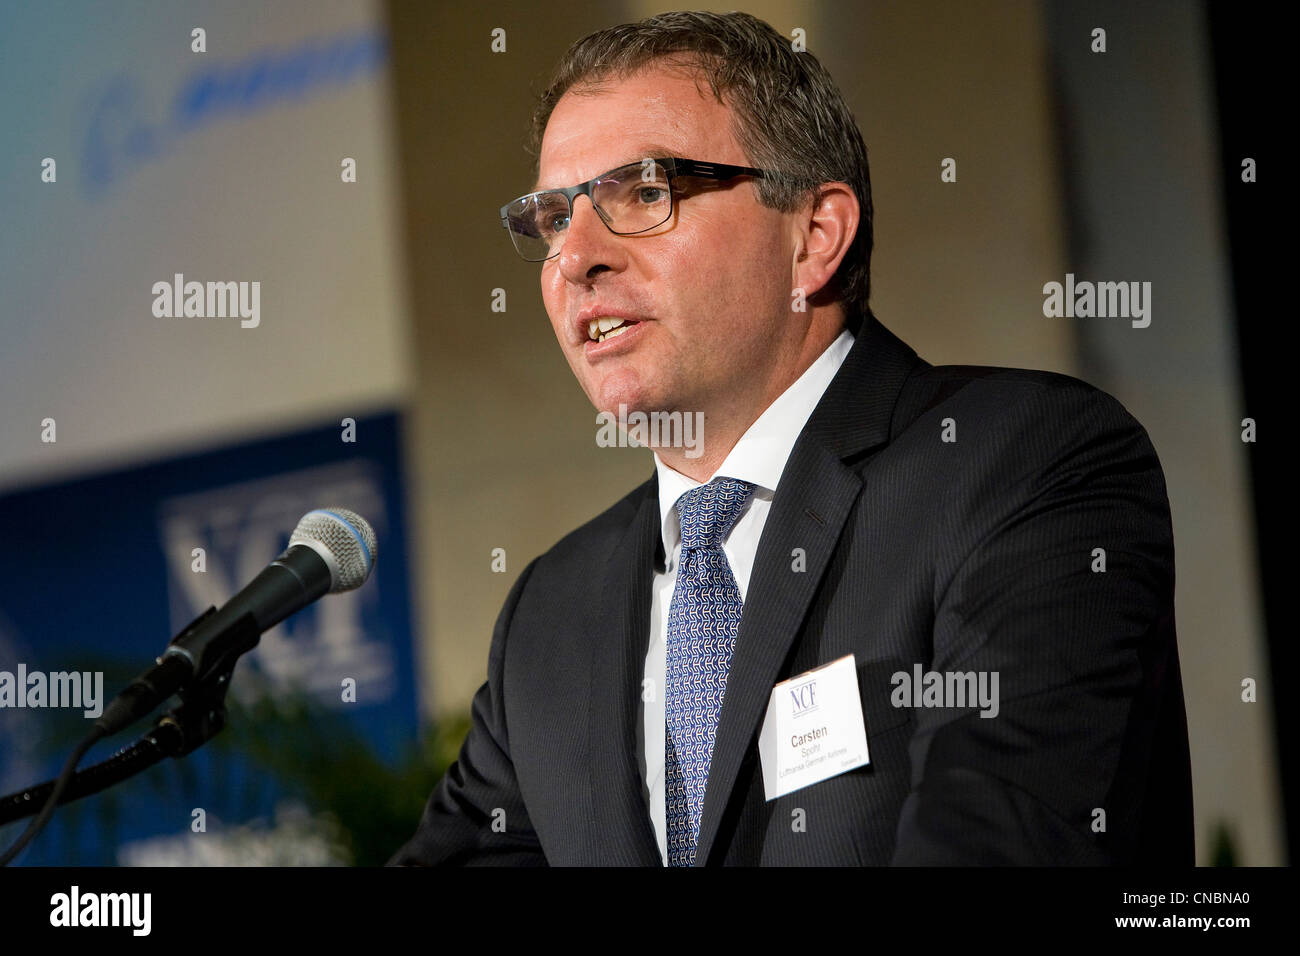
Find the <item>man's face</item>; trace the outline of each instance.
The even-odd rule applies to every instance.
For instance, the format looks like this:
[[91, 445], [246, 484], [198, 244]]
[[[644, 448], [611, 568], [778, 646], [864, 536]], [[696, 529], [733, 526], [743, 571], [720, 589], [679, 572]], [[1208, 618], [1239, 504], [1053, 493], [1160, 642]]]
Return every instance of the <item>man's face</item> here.
[[[725, 418], [741, 415], [769, 389], [766, 370], [776, 368], [799, 347], [790, 308], [795, 241], [792, 216], [759, 205], [756, 180], [745, 176], [725, 183], [686, 178], [671, 221], [643, 235], [616, 236], [605, 227], [586, 196], [577, 197], [560, 255], [541, 264], [541, 290], [556, 336], [576, 377], [596, 409], [616, 413], [621, 402], [631, 410], [721, 413]], [[541, 149], [537, 189], [567, 187], [647, 156], [664, 155], [746, 166], [753, 165], [732, 135], [732, 110], [716, 101], [707, 87], [679, 71], [653, 66], [629, 79], [601, 84], [604, 90], [593, 95], [565, 93], [550, 116]], [[582, 316], [592, 311], [630, 316], [636, 321], [623, 333], [600, 342], [590, 339]]]

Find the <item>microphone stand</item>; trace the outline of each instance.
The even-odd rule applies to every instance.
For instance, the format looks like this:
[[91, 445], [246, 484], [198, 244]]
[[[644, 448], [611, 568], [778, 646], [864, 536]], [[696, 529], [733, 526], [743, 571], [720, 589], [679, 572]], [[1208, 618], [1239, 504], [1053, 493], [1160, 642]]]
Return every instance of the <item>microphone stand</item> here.
[[[180, 758], [195, 750], [225, 728], [227, 714], [225, 700], [235, 664], [242, 650], [231, 654], [206, 676], [177, 691], [182, 703], [158, 719], [150, 731], [106, 760], [76, 772], [59, 798], [57, 806], [97, 793], [137, 774], [167, 757]], [[44, 806], [56, 782], [49, 781], [0, 798], [0, 825], [37, 814]], [[236, 624], [232, 638], [235, 646], [242, 646], [246, 639], [256, 643], [259, 633], [251, 617], [246, 615]], [[210, 607], [181, 632], [186, 633], [217, 610]]]

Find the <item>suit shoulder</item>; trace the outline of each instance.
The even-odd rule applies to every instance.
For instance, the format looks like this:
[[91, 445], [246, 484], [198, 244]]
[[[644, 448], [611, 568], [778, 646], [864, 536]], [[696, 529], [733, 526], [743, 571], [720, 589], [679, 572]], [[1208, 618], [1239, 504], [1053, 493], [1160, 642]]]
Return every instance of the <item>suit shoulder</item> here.
[[924, 366], [917, 369], [907, 379], [896, 404], [890, 436], [895, 436], [931, 417], [991, 423], [1000, 421], [1009, 425], [1018, 421], [1027, 425], [1059, 425], [1065, 433], [1118, 429], [1135, 431], [1146, 437], [1145, 429], [1116, 398], [1099, 388], [1073, 376], [1044, 370], [972, 365]]
[[1113, 395], [1075, 377], [1047, 371], [983, 366], [922, 367], [911, 373], [896, 405], [890, 447], [880, 456], [912, 487], [944, 504], [934, 512], [946, 528], [966, 527], [977, 529], [968, 540], [972, 545], [1033, 515], [1042, 515], [1088, 497], [1099, 516], [1106, 507], [1130, 528], [1145, 527], [1149, 541], [1165, 549], [1172, 547], [1170, 510], [1163, 470], [1146, 430]]

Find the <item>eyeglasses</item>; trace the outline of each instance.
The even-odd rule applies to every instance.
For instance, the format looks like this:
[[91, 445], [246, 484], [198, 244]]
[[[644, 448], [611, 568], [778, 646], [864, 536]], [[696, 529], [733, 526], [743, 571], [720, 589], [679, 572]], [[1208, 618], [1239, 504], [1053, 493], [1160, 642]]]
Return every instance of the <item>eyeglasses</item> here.
[[573, 214], [573, 204], [577, 196], [586, 194], [607, 228], [616, 235], [633, 235], [651, 230], [668, 221], [672, 214], [674, 196], [673, 181], [676, 177], [689, 176], [725, 181], [741, 176], [763, 177], [770, 174], [755, 168], [677, 158], [642, 160], [619, 167], [581, 184], [565, 188], [537, 191], [518, 198], [500, 208], [501, 224], [508, 229], [515, 248], [521, 257], [530, 262], [544, 261], [558, 255]]

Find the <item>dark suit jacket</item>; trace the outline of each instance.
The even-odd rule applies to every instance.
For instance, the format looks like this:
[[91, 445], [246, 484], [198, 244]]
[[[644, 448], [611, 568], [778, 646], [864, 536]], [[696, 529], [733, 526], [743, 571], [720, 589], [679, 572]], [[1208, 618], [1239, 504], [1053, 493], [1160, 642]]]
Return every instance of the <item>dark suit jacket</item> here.
[[[868, 313], [851, 351], [799, 437], [780, 481], [760, 542], [736, 641], [703, 806], [697, 864], [1194, 864], [1188, 741], [1174, 627], [1174, 554], [1167, 493], [1159, 462], [1145, 431], [1114, 398], [1078, 380], [1049, 372], [972, 366], [932, 367]], [[414, 836], [390, 863], [660, 864], [635, 746], [654, 562], [663, 560], [655, 478], [531, 562], [513, 586], [494, 630], [486, 682], [474, 698], [472, 728], [455, 764], [435, 788]], [[755, 744], [773, 684], [850, 653], [855, 654], [871, 763], [768, 802]], [[925, 670], [999, 673], [999, 714], [985, 719], [974, 709], [894, 707], [892, 674]], [[796, 571], [792, 552], [806, 552], [806, 570]]]

